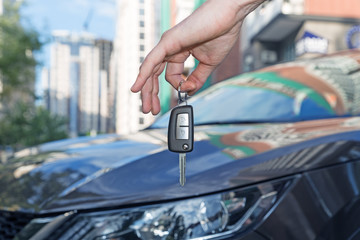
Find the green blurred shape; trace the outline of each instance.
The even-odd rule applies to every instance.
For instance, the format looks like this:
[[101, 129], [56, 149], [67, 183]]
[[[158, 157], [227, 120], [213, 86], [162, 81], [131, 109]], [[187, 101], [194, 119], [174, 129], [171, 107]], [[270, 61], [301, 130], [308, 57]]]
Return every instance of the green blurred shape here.
[[298, 82], [291, 79], [285, 78], [280, 76], [274, 72], [262, 72], [256, 73], [257, 72], [250, 74], [252, 75], [256, 78], [260, 79], [264, 81], [275, 82], [279, 83], [294, 89], [297, 91], [302, 91], [307, 92], [307, 97], [311, 99], [324, 108], [330, 113], [334, 113], [334, 109], [333, 109], [325, 98], [319, 93], [315, 91], [311, 88], [303, 84]]
[[[165, 75], [166, 67], [165, 70], [159, 77], [159, 94], [161, 110], [161, 114], [163, 114], [168, 111], [169, 111], [171, 106], [170, 107], [172, 92], [172, 87], [167, 82], [165, 79]], [[171, 1], [169, 0], [161, 0], [161, 23], [160, 30], [161, 28], [161, 33], [163, 33], [171, 27]], [[211, 85], [211, 76], [210, 76], [199, 91], [201, 91], [205, 89]], [[194, 0], [194, 9], [198, 8], [202, 4], [207, 0]], [[199, 62], [195, 59], [195, 67], [197, 66]], [[177, 0], [180, 1], [182, 0]]]
[[296, 90], [296, 92], [300, 92], [302, 91], [307, 93], [307, 97], [315, 102], [320, 106], [321, 106], [325, 109], [330, 113], [335, 113], [334, 109], [333, 109], [325, 98], [319, 93], [315, 91], [311, 88], [301, 83], [289, 78], [285, 78], [280, 76], [275, 72], [251, 72], [253, 73], [248, 73], [242, 74], [238, 76], [233, 77], [232, 79], [243, 78], [249, 78], [247, 77], [255, 78], [262, 81], [266, 82], [270, 82], [279, 83], [292, 89]]
[[233, 159], [235, 159], [234, 156], [226, 152], [225, 150], [235, 150], [239, 151], [245, 156], [250, 156], [256, 154], [256, 150], [251, 148], [247, 146], [237, 145], [230, 145], [223, 143], [221, 139], [223, 136], [224, 135], [208, 134], [209, 139], [212, 144], [222, 149], [222, 153], [228, 156]]
[[[159, 97], [160, 101], [161, 111], [160, 113], [162, 114], [170, 110], [171, 96], [171, 89], [170, 84], [167, 83], [165, 79], [165, 71], [163, 71], [163, 72], [159, 77]], [[161, 33], [163, 33], [171, 27], [170, 23], [171, 19], [171, 9], [170, 4], [171, 4], [169, 0], [162, 0], [161, 3], [161, 23], [160, 30], [161, 28]]]
[[201, 6], [205, 1], [206, 3], [206, 0], [195, 0], [194, 3], [194, 5], [195, 9], [196, 9]]

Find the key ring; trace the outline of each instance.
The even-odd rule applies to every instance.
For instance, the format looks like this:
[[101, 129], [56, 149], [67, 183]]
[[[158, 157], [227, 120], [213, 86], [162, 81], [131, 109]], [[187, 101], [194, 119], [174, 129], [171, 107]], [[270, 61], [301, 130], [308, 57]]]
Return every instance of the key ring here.
[[181, 102], [185, 102], [186, 106], [187, 104], [187, 92], [184, 92], [185, 94], [184, 98], [182, 100], [181, 93], [181, 86], [184, 82], [184, 80], [181, 80], [179, 84], [178, 91], [178, 104], [183, 103]]

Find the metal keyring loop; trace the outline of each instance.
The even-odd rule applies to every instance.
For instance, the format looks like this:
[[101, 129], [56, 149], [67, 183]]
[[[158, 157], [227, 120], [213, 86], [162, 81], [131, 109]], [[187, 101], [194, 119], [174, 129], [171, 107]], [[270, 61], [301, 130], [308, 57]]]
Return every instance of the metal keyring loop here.
[[187, 103], [187, 92], [183, 92], [185, 93], [184, 99], [182, 99], [181, 94], [181, 88], [182, 84], [186, 81], [182, 80], [181, 80], [178, 87], [178, 104], [182, 103], [183, 102]]

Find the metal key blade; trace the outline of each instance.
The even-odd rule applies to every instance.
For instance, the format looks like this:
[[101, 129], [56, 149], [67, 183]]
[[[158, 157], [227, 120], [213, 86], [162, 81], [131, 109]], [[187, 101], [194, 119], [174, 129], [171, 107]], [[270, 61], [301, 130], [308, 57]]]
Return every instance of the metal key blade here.
[[184, 186], [185, 182], [185, 175], [186, 159], [186, 153], [180, 153], [179, 156], [179, 165], [180, 173], [180, 177], [179, 181], [181, 186]]

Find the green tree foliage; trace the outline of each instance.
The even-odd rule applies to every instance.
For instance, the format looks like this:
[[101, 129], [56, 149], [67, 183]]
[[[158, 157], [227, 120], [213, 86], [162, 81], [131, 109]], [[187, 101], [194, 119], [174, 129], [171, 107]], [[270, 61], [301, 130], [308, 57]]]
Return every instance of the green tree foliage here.
[[1, 100], [8, 101], [14, 91], [20, 91], [26, 94], [33, 94], [33, 89], [29, 88], [30, 84], [34, 84], [35, 74], [34, 68], [37, 64], [37, 62], [33, 56], [33, 52], [39, 50], [43, 46], [39, 39], [39, 35], [36, 30], [29, 28], [26, 29], [22, 26], [21, 21], [20, 9], [22, 5], [21, 1], [14, 2], [9, 0], [4, 0], [4, 10], [3, 15], [0, 16], [0, 69], [2, 86], [2, 90], [0, 94]]
[[38, 144], [56, 140], [67, 138], [67, 134], [66, 127], [67, 120], [63, 117], [55, 115], [51, 115], [49, 111], [48, 111], [42, 107], [36, 107], [35, 112], [30, 120], [30, 125], [31, 127], [27, 130], [26, 135], [31, 136], [24, 141], [24, 145], [29, 146], [33, 146]]
[[6, 111], [5, 116], [0, 123], [0, 145], [6, 146], [9, 145], [15, 150], [25, 146], [33, 146], [42, 143], [65, 138], [67, 137], [65, 126], [66, 126], [66, 119], [62, 117], [51, 115], [48, 111], [41, 107], [34, 108], [31, 104], [21, 102], [17, 102], [12, 110]]
[[13, 150], [18, 150], [24, 147], [32, 146], [49, 141], [61, 139], [67, 137], [66, 130], [66, 120], [60, 117], [51, 115], [48, 111], [40, 107], [35, 107], [35, 68], [38, 63], [32, 54], [41, 49], [42, 45], [40, 38], [40, 34], [35, 30], [28, 26], [25, 28], [22, 24], [20, 10], [23, 5], [22, 1], [3, 0], [4, 10], [3, 15], [0, 15], [0, 152], [7, 146], [11, 146]]

